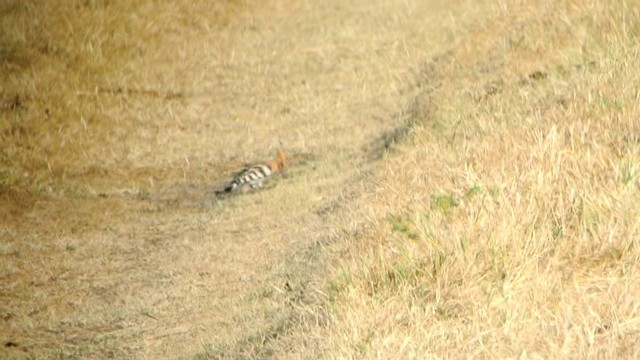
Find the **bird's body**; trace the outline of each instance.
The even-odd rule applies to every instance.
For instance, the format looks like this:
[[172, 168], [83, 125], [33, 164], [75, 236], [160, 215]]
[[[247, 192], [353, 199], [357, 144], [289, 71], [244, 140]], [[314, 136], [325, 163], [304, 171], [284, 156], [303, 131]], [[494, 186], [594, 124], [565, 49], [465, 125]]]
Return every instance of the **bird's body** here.
[[277, 153], [277, 160], [271, 160], [267, 162], [254, 164], [246, 166], [244, 169], [237, 173], [233, 180], [227, 184], [222, 192], [233, 192], [239, 190], [247, 191], [251, 189], [262, 187], [273, 175], [282, 171], [286, 165], [286, 156], [282, 150], [278, 148]]

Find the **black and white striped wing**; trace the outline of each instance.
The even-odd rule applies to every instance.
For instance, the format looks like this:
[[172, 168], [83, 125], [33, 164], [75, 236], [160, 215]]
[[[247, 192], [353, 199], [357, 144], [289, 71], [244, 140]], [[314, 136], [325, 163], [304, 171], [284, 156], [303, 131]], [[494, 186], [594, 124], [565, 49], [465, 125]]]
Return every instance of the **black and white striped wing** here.
[[225, 192], [229, 192], [234, 191], [242, 187], [248, 186], [252, 188], [261, 187], [266, 179], [271, 176], [272, 172], [271, 168], [267, 165], [263, 164], [258, 164], [256, 165], [248, 166], [236, 175], [235, 179], [228, 184], [225, 188]]

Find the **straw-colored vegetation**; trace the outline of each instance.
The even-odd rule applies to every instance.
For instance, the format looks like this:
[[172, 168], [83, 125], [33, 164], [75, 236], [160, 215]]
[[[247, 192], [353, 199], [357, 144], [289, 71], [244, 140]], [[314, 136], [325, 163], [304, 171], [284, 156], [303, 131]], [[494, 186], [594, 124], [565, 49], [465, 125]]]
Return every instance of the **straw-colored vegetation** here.
[[[640, 71], [640, 4], [626, 0], [498, 1], [277, 1], [264, 3], [188, 1], [6, 1], [0, 6], [0, 358], [270, 359], [291, 358], [607, 358], [640, 358]], [[216, 197], [211, 191], [245, 162], [266, 158], [282, 145], [290, 157], [290, 169], [264, 190], [241, 196]]]

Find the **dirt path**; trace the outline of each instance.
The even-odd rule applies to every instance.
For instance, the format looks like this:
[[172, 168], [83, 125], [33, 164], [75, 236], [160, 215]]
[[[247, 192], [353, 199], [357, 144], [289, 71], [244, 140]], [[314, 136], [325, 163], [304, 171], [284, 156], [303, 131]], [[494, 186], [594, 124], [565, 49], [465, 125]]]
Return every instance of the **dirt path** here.
[[[415, 79], [425, 61], [446, 48], [448, 17], [455, 4], [439, 7], [432, 2], [278, 1], [236, 11], [224, 26], [216, 26], [205, 4], [153, 7], [134, 5], [129, 20], [116, 20], [120, 9], [107, 6], [76, 11], [96, 12], [95, 35], [135, 24], [141, 32], [119, 41], [133, 49], [109, 77], [93, 76], [85, 85], [72, 66], [52, 76], [44, 58], [33, 70], [22, 69], [25, 78], [40, 79], [76, 74], [78, 87], [28, 94], [23, 118], [42, 112], [60, 90], [73, 102], [69, 107], [85, 113], [56, 135], [83, 148], [70, 164], [54, 153], [50, 154], [50, 172], [56, 177], [49, 189], [27, 198], [16, 197], [3, 208], [2, 240], [1, 309], [3, 356], [50, 358], [187, 358], [261, 354], [271, 357], [269, 342], [297, 321], [291, 302], [313, 301], [315, 288], [310, 281], [321, 261], [323, 242], [335, 240], [339, 233], [334, 216], [351, 198], [360, 196], [375, 170], [374, 158], [387, 136], [404, 125], [402, 113], [420, 88]], [[269, 157], [277, 146], [284, 146], [293, 161], [288, 174], [267, 190], [245, 196], [217, 199], [206, 192], [243, 162]]]

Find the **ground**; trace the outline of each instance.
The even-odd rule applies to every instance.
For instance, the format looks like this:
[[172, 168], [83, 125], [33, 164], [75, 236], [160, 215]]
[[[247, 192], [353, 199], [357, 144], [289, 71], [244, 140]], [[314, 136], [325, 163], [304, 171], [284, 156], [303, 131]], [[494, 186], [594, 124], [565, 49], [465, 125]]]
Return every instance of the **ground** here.
[[[640, 356], [640, 253], [636, 243], [640, 233], [640, 105], [640, 77], [634, 65], [639, 54], [640, 8], [629, 1], [365, 1], [171, 1], [6, 1], [0, 3], [0, 323], [0, 357], [12, 359], [48, 358], [217, 359], [346, 358], [636, 358]], [[287, 152], [290, 166], [263, 189], [243, 195], [216, 195], [214, 191], [247, 162], [271, 159], [279, 146]]]

